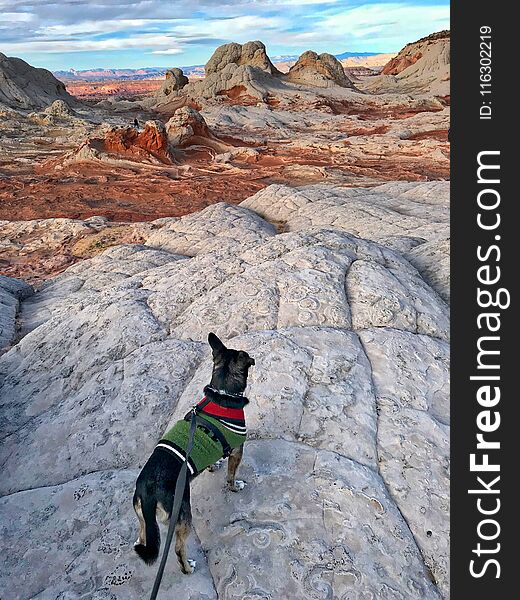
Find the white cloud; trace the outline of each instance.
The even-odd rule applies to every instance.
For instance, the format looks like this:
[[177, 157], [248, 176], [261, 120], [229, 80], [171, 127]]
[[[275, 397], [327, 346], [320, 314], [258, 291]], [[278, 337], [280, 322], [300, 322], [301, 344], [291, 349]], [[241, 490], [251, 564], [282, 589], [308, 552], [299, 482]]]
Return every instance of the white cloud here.
[[170, 49], [162, 50], [156, 50], [152, 51], [152, 54], [166, 55], [170, 55], [179, 54], [183, 52], [180, 48], [168, 48]]
[[225, 38], [232, 38], [245, 33], [252, 39], [256, 39], [262, 31], [279, 31], [289, 26], [290, 22], [282, 17], [261, 17], [250, 15], [246, 15], [229, 18], [206, 20], [193, 20], [188, 23], [179, 25], [174, 27], [173, 31], [181, 35], [198, 37], [203, 36]]
[[[398, 50], [405, 43], [413, 41], [423, 35], [449, 27], [449, 5], [413, 5], [395, 2], [396, 3], [366, 4], [342, 11], [331, 16], [316, 20], [308, 31], [295, 33], [284, 40], [286, 46], [295, 47], [316, 44], [329, 44], [336, 47], [340, 44], [344, 49], [360, 50], [363, 45], [372, 45], [371, 49], [376, 49], [376, 44], [385, 45], [385, 51]], [[270, 42], [279, 43], [282, 38], [278, 35]]]
[[102, 40], [76, 40], [72, 41], [66, 40], [35, 40], [27, 42], [14, 42], [3, 44], [2, 48], [4, 52], [13, 54], [31, 52], [44, 52], [53, 53], [107, 51], [130, 49], [159, 49], [168, 50], [171, 55], [175, 49], [180, 54], [183, 50], [181, 46], [175, 46], [175, 40], [170, 36], [151, 34], [144, 34], [123, 38], [114, 38]]
[[[357, 0], [353, 3], [347, 0], [168, 0], [76, 0], [65, 2], [58, 0], [0, 0], [0, 37], [5, 37], [1, 47], [3, 52], [24, 57], [37, 57], [39, 63], [45, 54], [53, 54], [54, 63], [60, 61], [56, 54], [104, 52], [109, 56], [111, 51], [132, 50], [143, 59], [147, 54], [164, 55], [186, 54], [205, 60], [212, 49], [207, 46], [218, 40], [243, 42], [260, 38], [272, 53], [295, 54], [307, 49], [334, 52], [347, 51], [393, 51], [424, 35], [449, 26], [449, 5], [447, 0], [439, 0], [436, 5], [412, 4], [413, 0], [395, 0], [385, 3], [372, 0]], [[196, 12], [197, 18], [189, 17]]]
[[1, 12], [0, 17], [4, 24], [25, 22], [26, 23], [31, 22], [34, 18], [32, 14], [23, 12]]

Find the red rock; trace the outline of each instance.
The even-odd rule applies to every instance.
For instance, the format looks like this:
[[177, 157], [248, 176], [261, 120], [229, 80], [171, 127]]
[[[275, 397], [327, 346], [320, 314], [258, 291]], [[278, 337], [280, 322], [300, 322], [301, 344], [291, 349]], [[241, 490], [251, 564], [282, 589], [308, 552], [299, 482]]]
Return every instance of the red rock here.
[[106, 134], [104, 141], [105, 150], [110, 153], [116, 153], [135, 158], [144, 159], [151, 155], [165, 164], [172, 164], [174, 161], [169, 149], [168, 138], [163, 124], [158, 121], [147, 121], [143, 131], [139, 132], [133, 128], [125, 128], [113, 129]]
[[386, 64], [381, 73], [383, 75], [396, 75], [400, 73], [410, 66], [416, 63], [422, 56], [422, 52], [418, 52], [410, 56], [402, 56], [400, 55], [391, 60]]

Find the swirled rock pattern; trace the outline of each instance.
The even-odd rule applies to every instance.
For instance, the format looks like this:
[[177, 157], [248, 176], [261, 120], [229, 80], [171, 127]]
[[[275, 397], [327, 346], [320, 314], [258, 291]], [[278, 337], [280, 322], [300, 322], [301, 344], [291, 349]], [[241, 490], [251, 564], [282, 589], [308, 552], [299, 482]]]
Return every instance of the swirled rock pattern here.
[[368, 189], [343, 189], [318, 186], [294, 189], [274, 185], [238, 206], [221, 203], [185, 217], [156, 221], [145, 245], [119, 245], [66, 270], [21, 303], [19, 318], [24, 337], [0, 359], [2, 465], [4, 476], [0, 481], [2, 541], [11, 551], [0, 576], [0, 587], [9, 598], [81, 598], [140, 600], [151, 590], [155, 570], [145, 567], [131, 551], [137, 524], [131, 504], [134, 479], [163, 431], [199, 399], [212, 367], [206, 333], [213, 330], [233, 347], [245, 349], [257, 360], [249, 379], [247, 416], [249, 437], [240, 473], [247, 485], [239, 495], [224, 490], [224, 472], [204, 473], [193, 483], [194, 536], [190, 540], [190, 555], [199, 561], [194, 576], [181, 576], [173, 556], [168, 564], [160, 597], [188, 597], [192, 599], [439, 599], [448, 597], [449, 505], [448, 306], [429, 282], [427, 251], [418, 270], [406, 255], [446, 235], [446, 189], [439, 183], [395, 184]]

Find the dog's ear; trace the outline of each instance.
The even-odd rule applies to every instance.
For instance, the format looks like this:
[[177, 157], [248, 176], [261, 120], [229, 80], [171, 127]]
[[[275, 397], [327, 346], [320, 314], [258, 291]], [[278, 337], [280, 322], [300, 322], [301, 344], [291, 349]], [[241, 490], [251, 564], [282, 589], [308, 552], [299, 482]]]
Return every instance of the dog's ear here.
[[212, 349], [213, 353], [214, 357], [215, 356], [224, 352], [225, 352], [226, 348], [225, 346], [217, 336], [212, 332], [208, 334], [208, 341]]

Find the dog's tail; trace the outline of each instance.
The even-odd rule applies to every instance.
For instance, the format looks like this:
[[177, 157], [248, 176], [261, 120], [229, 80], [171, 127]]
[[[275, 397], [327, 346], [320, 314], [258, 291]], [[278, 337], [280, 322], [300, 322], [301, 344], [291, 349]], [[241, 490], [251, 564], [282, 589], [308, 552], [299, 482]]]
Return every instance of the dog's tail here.
[[145, 522], [145, 528], [146, 544], [136, 544], [133, 549], [145, 563], [149, 565], [153, 564], [156, 560], [159, 554], [160, 542], [160, 534], [158, 525], [156, 519], [156, 509], [157, 503], [155, 497], [146, 493], [134, 499], [134, 506], [136, 506], [135, 500], [140, 501], [140, 509]]

